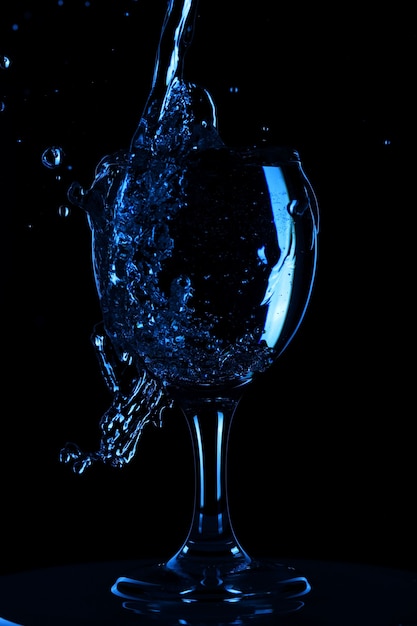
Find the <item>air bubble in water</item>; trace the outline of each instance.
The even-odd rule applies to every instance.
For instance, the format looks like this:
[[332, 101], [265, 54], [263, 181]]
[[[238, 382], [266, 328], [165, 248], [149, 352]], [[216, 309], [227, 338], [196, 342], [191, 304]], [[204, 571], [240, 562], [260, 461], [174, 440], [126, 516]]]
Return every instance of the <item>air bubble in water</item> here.
[[60, 166], [62, 162], [64, 154], [63, 149], [59, 147], [51, 146], [44, 150], [42, 157], [42, 161], [43, 165], [50, 169], [53, 169]]

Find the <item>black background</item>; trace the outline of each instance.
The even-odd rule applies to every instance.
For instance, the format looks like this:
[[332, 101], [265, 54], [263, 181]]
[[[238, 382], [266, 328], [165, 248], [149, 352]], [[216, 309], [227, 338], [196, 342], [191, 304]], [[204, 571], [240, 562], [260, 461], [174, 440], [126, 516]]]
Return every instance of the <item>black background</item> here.
[[[311, 305], [297, 337], [274, 367], [246, 392], [235, 418], [230, 443], [229, 478], [231, 511], [237, 535], [249, 553], [274, 556], [341, 560], [417, 569], [415, 494], [416, 479], [413, 323], [414, 177], [407, 173], [414, 110], [412, 17], [398, 5], [365, 12], [361, 3], [304, 6], [263, 0], [248, 4], [232, 0], [201, 0], [194, 43], [186, 59], [185, 76], [210, 90], [218, 108], [220, 134], [227, 143], [249, 144], [265, 140], [298, 148], [321, 208], [319, 270]], [[59, 450], [68, 440], [92, 450], [99, 444], [99, 419], [110, 402], [89, 337], [101, 316], [91, 270], [90, 237], [84, 214], [67, 203], [66, 192], [73, 179], [88, 187], [101, 157], [129, 145], [151, 85], [154, 58], [166, 5], [164, 0], [104, 2], [14, 0], [1, 8], [0, 54], [10, 58], [10, 68], [0, 70], [0, 153], [2, 282], [2, 384], [0, 434], [0, 565], [3, 573], [34, 567], [101, 560], [171, 556], [185, 538], [190, 522], [193, 487], [193, 460], [187, 428], [178, 409], [171, 414], [162, 430], [146, 430], [135, 458], [123, 471], [97, 465], [80, 477], [58, 462]], [[42, 165], [41, 153], [52, 145], [64, 150], [63, 165], [53, 170]], [[60, 206], [70, 207], [68, 217], [60, 215]]]

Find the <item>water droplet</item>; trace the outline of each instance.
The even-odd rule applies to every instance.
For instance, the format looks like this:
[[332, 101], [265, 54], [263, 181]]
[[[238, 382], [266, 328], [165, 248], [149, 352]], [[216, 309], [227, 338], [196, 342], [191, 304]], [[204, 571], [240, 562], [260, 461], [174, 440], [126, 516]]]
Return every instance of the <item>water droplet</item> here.
[[2, 55], [0, 55], [0, 69], [7, 69], [10, 67], [11, 63], [11, 61], [9, 57]]
[[71, 212], [69, 207], [65, 205], [60, 205], [58, 209], [58, 213], [59, 217], [65, 218], [69, 217]]
[[46, 149], [45, 149], [42, 155], [42, 161], [43, 165], [51, 169], [58, 167], [62, 164], [62, 160], [64, 156], [63, 150], [59, 147], [52, 146]]

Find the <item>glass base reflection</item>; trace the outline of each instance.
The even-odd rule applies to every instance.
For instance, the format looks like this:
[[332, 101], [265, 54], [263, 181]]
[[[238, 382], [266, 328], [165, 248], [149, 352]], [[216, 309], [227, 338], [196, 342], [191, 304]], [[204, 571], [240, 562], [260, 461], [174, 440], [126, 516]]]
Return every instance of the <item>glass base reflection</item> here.
[[182, 569], [176, 556], [171, 561], [145, 566], [132, 570], [129, 575], [119, 577], [112, 587], [112, 593], [122, 599], [124, 608], [133, 613], [164, 624], [205, 625], [268, 623], [273, 617], [298, 612], [304, 605], [306, 596], [312, 589], [307, 579], [291, 566], [271, 560], [252, 560], [244, 565], [238, 565], [233, 569], [213, 558], [195, 562], [194, 570], [187, 561], [187, 571]]

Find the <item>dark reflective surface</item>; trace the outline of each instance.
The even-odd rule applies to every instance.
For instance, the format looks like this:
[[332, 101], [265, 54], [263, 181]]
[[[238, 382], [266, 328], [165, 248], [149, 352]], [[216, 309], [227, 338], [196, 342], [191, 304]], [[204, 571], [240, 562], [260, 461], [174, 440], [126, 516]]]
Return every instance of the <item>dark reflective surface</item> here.
[[232, 626], [249, 624], [259, 626], [361, 626], [415, 626], [417, 622], [417, 572], [346, 563], [296, 560], [297, 568], [304, 572], [312, 582], [312, 590], [303, 607], [301, 599], [288, 599], [287, 606], [277, 605], [272, 596], [243, 608], [230, 604], [226, 607], [211, 604], [198, 609], [185, 603], [182, 612], [168, 604], [154, 604], [153, 613], [144, 616], [142, 603], [133, 600], [117, 598], [110, 593], [112, 582], [119, 571], [134, 571], [150, 562], [133, 561], [96, 563], [26, 572], [0, 578], [0, 616], [22, 626], [136, 626], [152, 624], [163, 626]]

